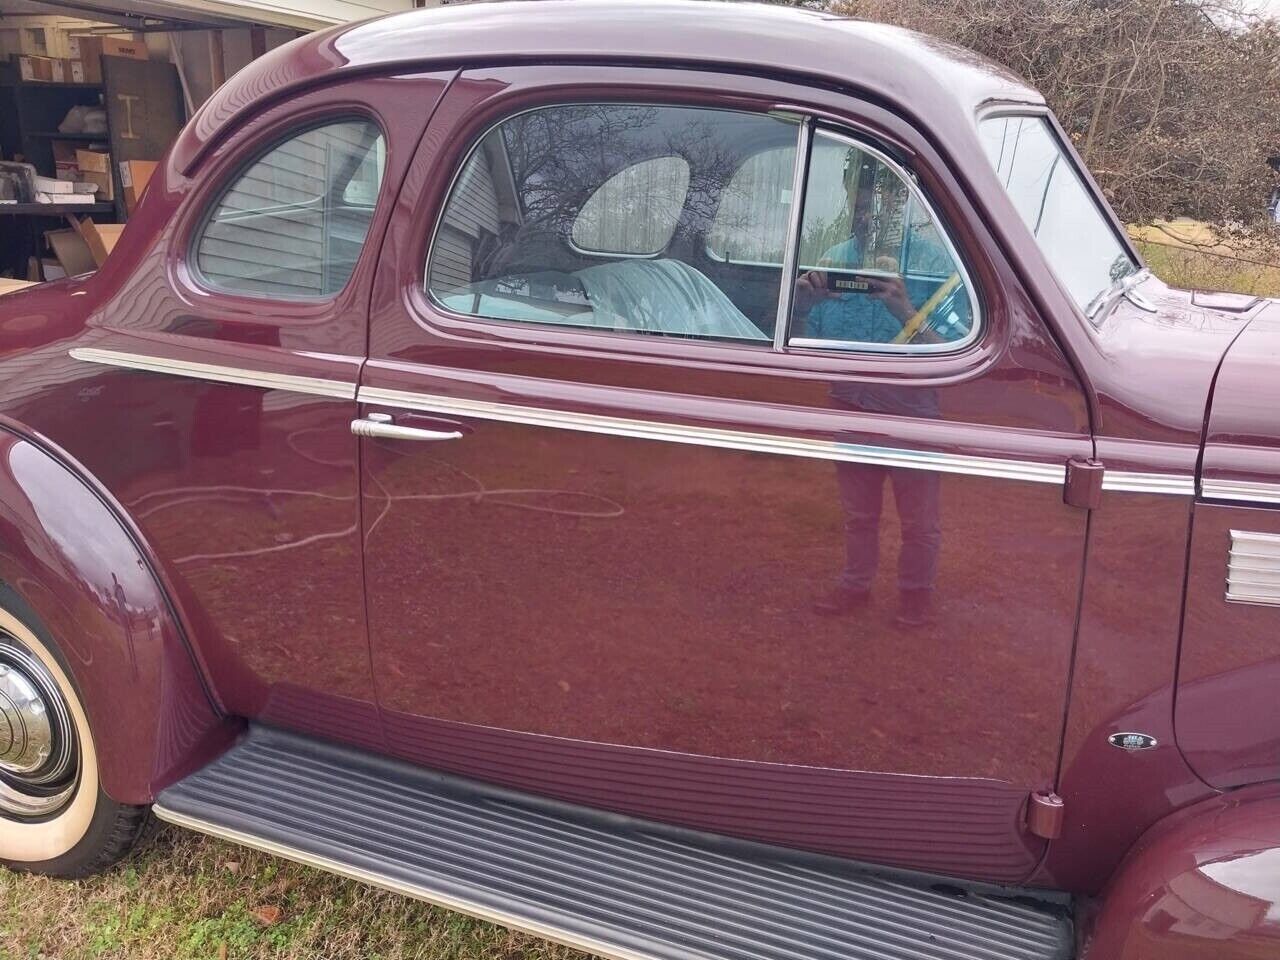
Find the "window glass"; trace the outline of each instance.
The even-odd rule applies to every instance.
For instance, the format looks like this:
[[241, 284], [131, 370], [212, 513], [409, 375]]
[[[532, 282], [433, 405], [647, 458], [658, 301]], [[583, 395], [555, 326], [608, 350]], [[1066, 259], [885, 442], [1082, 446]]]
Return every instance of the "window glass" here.
[[1029, 227], [1054, 272], [1082, 310], [1115, 282], [1139, 270], [1043, 117], [996, 116], [980, 121], [979, 130], [983, 146], [1021, 217]]
[[919, 196], [889, 164], [845, 138], [819, 131], [814, 138], [806, 184], [789, 342], [805, 346], [922, 351], [953, 348], [975, 330], [976, 308], [957, 258]]
[[368, 232], [382, 179], [385, 151], [380, 130], [370, 121], [348, 120], [310, 129], [276, 146], [251, 164], [220, 198], [195, 243], [194, 258], [199, 273], [208, 284], [225, 290], [287, 298], [323, 296], [339, 291], [349, 279]]
[[[782, 247], [773, 233], [775, 220], [784, 230], [791, 198], [780, 188], [758, 198], [768, 212], [752, 211], [741, 190], [755, 190], [762, 173], [748, 167], [762, 151], [771, 151], [789, 189], [798, 130], [796, 123], [764, 115], [693, 108], [612, 104], [554, 106], [512, 117], [487, 133], [464, 164], [451, 193], [432, 244], [426, 287], [436, 301], [456, 313], [511, 321], [578, 326], [640, 334], [763, 343], [771, 342], [782, 279], [778, 258], [758, 255]], [[715, 254], [728, 248], [730, 235], [765, 263], [745, 265]], [[733, 233], [716, 216], [726, 209], [734, 214]]]

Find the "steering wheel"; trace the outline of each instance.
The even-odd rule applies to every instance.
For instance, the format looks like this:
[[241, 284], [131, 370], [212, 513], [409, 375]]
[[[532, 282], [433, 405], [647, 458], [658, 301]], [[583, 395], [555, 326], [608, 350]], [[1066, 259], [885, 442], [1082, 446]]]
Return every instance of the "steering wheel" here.
[[904, 323], [901, 330], [891, 343], [898, 344], [910, 343], [925, 325], [930, 317], [939, 310], [949, 308], [954, 305], [961, 283], [961, 278], [958, 272], [953, 272], [912, 316]]

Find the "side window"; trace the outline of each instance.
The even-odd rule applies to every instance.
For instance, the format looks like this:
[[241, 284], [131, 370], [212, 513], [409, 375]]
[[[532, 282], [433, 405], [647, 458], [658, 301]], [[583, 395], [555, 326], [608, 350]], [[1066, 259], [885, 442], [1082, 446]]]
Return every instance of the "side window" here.
[[950, 349], [969, 339], [976, 329], [977, 309], [958, 258], [918, 192], [882, 156], [844, 137], [820, 131], [814, 135], [807, 175], [788, 343], [801, 346], [847, 349], [894, 349], [910, 352]]
[[796, 122], [764, 115], [696, 108], [616, 104], [586, 104], [549, 107], [512, 117], [491, 130], [474, 149], [457, 177], [432, 243], [426, 286], [433, 299], [454, 313], [510, 321], [586, 327], [639, 334], [769, 344], [772, 340], [782, 279], [779, 251], [784, 243], [799, 126]]
[[317, 297], [336, 293], [348, 282], [368, 232], [382, 179], [385, 145], [378, 127], [368, 120], [351, 119], [311, 128], [284, 141], [254, 160], [221, 195], [194, 241], [193, 260], [198, 273], [209, 286], [222, 290], [281, 298]]

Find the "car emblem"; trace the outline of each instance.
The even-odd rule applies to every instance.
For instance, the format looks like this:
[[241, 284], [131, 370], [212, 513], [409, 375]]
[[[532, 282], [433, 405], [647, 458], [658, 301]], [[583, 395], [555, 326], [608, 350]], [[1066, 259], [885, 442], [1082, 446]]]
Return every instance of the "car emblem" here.
[[1145, 750], [1158, 746], [1158, 740], [1154, 737], [1145, 733], [1131, 732], [1120, 732], [1109, 736], [1108, 741], [1111, 745], [1130, 752]]

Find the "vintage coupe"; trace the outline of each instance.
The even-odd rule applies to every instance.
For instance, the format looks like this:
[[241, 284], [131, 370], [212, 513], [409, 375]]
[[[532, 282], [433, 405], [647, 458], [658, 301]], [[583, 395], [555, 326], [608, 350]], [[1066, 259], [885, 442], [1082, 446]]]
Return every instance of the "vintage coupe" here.
[[553, 0], [448, 6], [330, 30], [273, 51], [221, 88], [180, 135], [104, 269], [4, 297], [0, 321], [0, 858], [13, 868], [74, 878], [127, 854], [151, 810], [158, 817], [624, 960], [855, 958], [1255, 958], [1280, 955], [1280, 314], [1270, 300], [1172, 290], [1149, 274], [1038, 94], [973, 54], [895, 29], [774, 7], [654, 0]]

